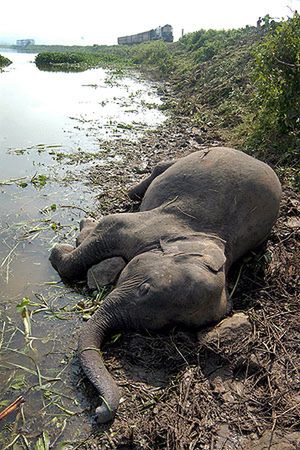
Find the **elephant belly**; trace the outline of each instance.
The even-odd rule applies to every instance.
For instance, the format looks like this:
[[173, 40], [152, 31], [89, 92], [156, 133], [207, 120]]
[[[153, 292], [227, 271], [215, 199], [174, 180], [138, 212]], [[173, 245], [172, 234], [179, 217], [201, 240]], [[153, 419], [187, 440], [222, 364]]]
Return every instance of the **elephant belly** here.
[[141, 211], [150, 210], [156, 208], [164, 208], [172, 212], [176, 219], [189, 225], [194, 231], [212, 233], [216, 234], [225, 240], [230, 248], [233, 260], [237, 259], [247, 250], [254, 247], [266, 238], [278, 214], [281, 192], [280, 184], [276, 175], [270, 167], [242, 152], [236, 150], [224, 148], [214, 148], [209, 150], [194, 153], [178, 161], [152, 182], [145, 194], [141, 207]]

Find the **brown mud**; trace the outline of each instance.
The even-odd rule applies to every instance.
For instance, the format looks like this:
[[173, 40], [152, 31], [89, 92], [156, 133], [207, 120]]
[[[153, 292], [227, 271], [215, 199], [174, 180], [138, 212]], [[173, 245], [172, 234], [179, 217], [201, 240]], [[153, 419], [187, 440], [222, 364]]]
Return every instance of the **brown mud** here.
[[[162, 334], [146, 335], [135, 333], [123, 335], [114, 343], [108, 341], [102, 351], [108, 368], [122, 390], [122, 399], [116, 419], [112, 424], [100, 426], [95, 424], [92, 435], [77, 448], [88, 449], [223, 449], [300, 449], [299, 338], [300, 324], [299, 309], [300, 263], [299, 248], [300, 226], [300, 201], [296, 193], [284, 185], [281, 213], [266, 244], [248, 254], [231, 269], [229, 287], [233, 302], [233, 317], [224, 325], [225, 335], [217, 328], [203, 330], [199, 333], [174, 329]], [[99, 189], [99, 218], [102, 214], [136, 210], [137, 205], [132, 204], [126, 195], [127, 189], [147, 175], [157, 162], [180, 157], [206, 146], [228, 144], [218, 141], [217, 131], [206, 128], [196, 129], [184, 118], [178, 118], [164, 124], [157, 131], [149, 133], [138, 142], [114, 141], [107, 144], [107, 154], [123, 156], [119, 163], [103, 168], [95, 163], [88, 175], [92, 188]], [[97, 395], [87, 381], [80, 387], [90, 400], [91, 415], [97, 403]], [[235, 323], [237, 313], [244, 313], [242, 323]]]

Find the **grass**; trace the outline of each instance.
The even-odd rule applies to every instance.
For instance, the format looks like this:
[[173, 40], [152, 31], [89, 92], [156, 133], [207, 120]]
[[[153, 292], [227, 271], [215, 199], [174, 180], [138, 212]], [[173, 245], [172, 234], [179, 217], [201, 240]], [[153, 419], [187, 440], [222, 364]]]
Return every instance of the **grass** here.
[[31, 184], [33, 186], [38, 189], [42, 188], [46, 185], [48, 177], [46, 175], [42, 174], [35, 174], [31, 177], [22, 177], [15, 179], [0, 180], [0, 186], [11, 185], [15, 184], [16, 185], [22, 188], [26, 188], [27, 186]]

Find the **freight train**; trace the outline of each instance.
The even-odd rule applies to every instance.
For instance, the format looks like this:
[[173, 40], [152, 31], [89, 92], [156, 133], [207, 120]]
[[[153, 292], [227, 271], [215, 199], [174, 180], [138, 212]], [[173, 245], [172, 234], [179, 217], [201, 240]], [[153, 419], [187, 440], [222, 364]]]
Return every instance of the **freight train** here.
[[156, 40], [162, 40], [168, 42], [173, 42], [173, 30], [172, 26], [167, 24], [167, 25], [154, 29], [144, 32], [132, 35], [120, 37], [118, 39], [118, 44], [122, 45], [125, 44], [136, 44]]

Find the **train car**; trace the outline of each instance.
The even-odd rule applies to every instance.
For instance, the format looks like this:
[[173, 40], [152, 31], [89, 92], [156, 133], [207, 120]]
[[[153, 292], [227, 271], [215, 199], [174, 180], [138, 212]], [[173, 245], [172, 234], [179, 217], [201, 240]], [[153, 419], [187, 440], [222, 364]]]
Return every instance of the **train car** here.
[[162, 27], [161, 28], [161, 35], [163, 40], [167, 42], [173, 42], [173, 30], [171, 25], [166, 25]]
[[166, 25], [162, 27], [157, 27], [156, 29], [152, 29], [148, 31], [132, 35], [120, 37], [118, 39], [118, 45], [129, 45], [141, 43], [156, 40], [163, 40], [167, 42], [173, 42], [173, 30], [171, 25]]

